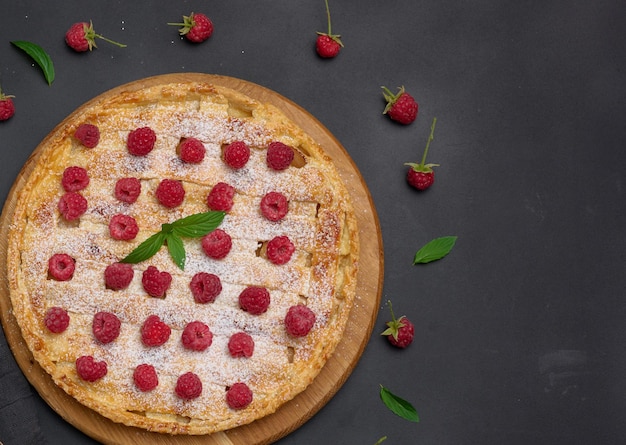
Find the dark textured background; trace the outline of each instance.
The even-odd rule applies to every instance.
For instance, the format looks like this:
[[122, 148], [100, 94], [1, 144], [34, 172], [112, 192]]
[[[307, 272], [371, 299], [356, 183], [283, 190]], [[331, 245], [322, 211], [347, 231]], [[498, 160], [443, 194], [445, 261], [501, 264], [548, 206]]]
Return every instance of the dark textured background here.
[[[346, 148], [366, 180], [379, 214], [385, 249], [385, 278], [382, 302], [392, 299], [397, 315], [407, 314], [416, 324], [415, 342], [405, 351], [394, 350], [378, 335], [389, 315], [383, 304], [374, 333], [355, 371], [337, 395], [314, 418], [279, 443], [373, 444], [387, 434], [386, 444], [616, 444], [624, 441], [626, 408], [625, 202], [626, 120], [626, 3], [620, 0], [568, 1], [379, 1], [330, 1], [334, 31], [342, 35], [345, 47], [335, 60], [321, 60], [314, 51], [315, 32], [327, 29], [323, 0], [96, 2], [3, 1], [0, 16], [0, 80], [6, 93], [15, 95], [16, 116], [0, 125], [0, 190], [3, 201], [29, 154], [54, 126], [81, 104], [112, 87], [144, 77], [171, 72], [206, 72], [241, 78], [269, 88], [294, 101], [318, 118]], [[17, 373], [10, 386], [23, 394], [0, 414], [0, 440], [9, 445], [34, 441], [28, 434], [12, 440], [20, 424], [36, 435], [38, 427], [51, 444], [87, 444], [94, 443], [54, 413]], [[405, 86], [420, 102], [419, 120], [404, 128], [383, 116], [382, 86]], [[423, 194], [406, 185], [404, 162], [419, 161], [434, 116], [439, 118], [428, 161], [440, 164], [435, 185]], [[62, 36], [73, 22], [92, 19], [97, 32], [128, 44], [124, 50], [100, 41], [94, 52], [80, 55], [66, 47]], [[213, 37], [199, 46], [178, 38], [176, 29], [165, 24], [193, 11], [207, 13], [216, 25]], [[442, 235], [458, 235], [457, 245], [447, 259], [424, 266], [412, 266], [413, 255], [425, 242]], [[49, 87], [32, 61], [8, 42], [25, 39], [44, 46], [56, 65], [56, 81]], [[380, 383], [412, 402], [422, 418], [419, 424], [410, 423], [390, 413], [377, 397]], [[15, 364], [2, 339], [4, 373], [15, 372]]]

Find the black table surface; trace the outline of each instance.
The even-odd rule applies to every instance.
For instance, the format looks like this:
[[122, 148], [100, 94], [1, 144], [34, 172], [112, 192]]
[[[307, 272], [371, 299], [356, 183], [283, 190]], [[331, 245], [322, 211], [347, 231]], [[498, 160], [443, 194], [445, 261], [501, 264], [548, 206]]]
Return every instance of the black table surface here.
[[[0, 196], [4, 199], [28, 156], [55, 125], [84, 102], [115, 86], [153, 75], [178, 72], [203, 72], [241, 78], [274, 90], [308, 110], [338, 138], [360, 170], [378, 212], [384, 245], [384, 282], [377, 324], [357, 367], [333, 399], [304, 425], [278, 442], [282, 444], [324, 443], [373, 444], [384, 435], [388, 444], [618, 444], [626, 438], [626, 299], [626, 202], [626, 3], [620, 0], [556, 1], [330, 1], [334, 32], [341, 34], [345, 47], [336, 59], [320, 59], [313, 50], [317, 31], [327, 31], [324, 0], [98, 2], [3, 1], [0, 16], [0, 81], [5, 93], [15, 95], [15, 117], [0, 124]], [[23, 397], [31, 396], [39, 426], [50, 444], [87, 444], [96, 443], [58, 416], [26, 383]], [[398, 125], [383, 115], [382, 85], [394, 90], [403, 84], [420, 104], [419, 116], [411, 126]], [[437, 164], [435, 185], [421, 194], [407, 185], [405, 162], [419, 162], [434, 116], [438, 121], [428, 160]], [[100, 40], [92, 53], [75, 53], [64, 44], [64, 33], [73, 22], [91, 20], [98, 33], [129, 45], [122, 49]], [[193, 11], [207, 13], [216, 28], [210, 40], [196, 46], [181, 39], [169, 23]], [[415, 323], [415, 340], [408, 349], [393, 349], [380, 334], [390, 316], [385, 301], [391, 300], [397, 315], [407, 315]], [[55, 83], [48, 87], [38, 66], [9, 42], [16, 39], [38, 43], [51, 55], [56, 71]], [[432, 238], [458, 235], [456, 246], [445, 259], [425, 265], [412, 265], [414, 253]], [[414, 404], [421, 422], [410, 423], [389, 411], [378, 398], [381, 384]]]

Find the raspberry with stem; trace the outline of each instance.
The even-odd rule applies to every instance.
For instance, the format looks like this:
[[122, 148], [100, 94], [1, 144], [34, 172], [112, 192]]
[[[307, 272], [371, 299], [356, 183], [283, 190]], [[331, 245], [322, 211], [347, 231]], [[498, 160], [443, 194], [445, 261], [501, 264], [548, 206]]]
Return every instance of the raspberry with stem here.
[[432, 168], [440, 165], [431, 163], [426, 164], [426, 159], [430, 144], [434, 138], [434, 132], [437, 119], [435, 116], [432, 123], [430, 134], [420, 163], [407, 163], [403, 164], [410, 167], [407, 176], [407, 180], [411, 185], [419, 190], [425, 190], [433, 184], [434, 180], [434, 172]]
[[328, 58], [335, 57], [344, 46], [339, 35], [332, 34], [331, 17], [328, 2], [328, 0], [325, 0], [326, 11], [327, 15], [328, 29], [328, 33], [317, 32], [318, 36], [316, 43], [316, 50], [321, 57]]

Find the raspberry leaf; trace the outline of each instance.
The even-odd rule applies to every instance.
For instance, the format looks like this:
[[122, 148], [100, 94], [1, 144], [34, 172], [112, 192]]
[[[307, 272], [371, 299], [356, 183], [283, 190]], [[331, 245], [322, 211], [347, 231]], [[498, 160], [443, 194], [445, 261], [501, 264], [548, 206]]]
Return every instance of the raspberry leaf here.
[[419, 264], [423, 264], [438, 260], [448, 255], [454, 246], [457, 239], [457, 236], [446, 236], [434, 239], [429, 242], [420, 249], [419, 249], [414, 258], [413, 265]]
[[413, 422], [419, 422], [419, 417], [417, 412], [411, 403], [397, 396], [382, 385], [380, 385], [380, 397], [384, 404], [394, 413], [404, 419]]
[[55, 79], [55, 70], [51, 58], [42, 47], [34, 43], [26, 41], [12, 41], [11, 44], [12, 44], [26, 53], [37, 63], [42, 70], [46, 81], [50, 86]]
[[173, 230], [177, 235], [185, 237], [194, 238], [204, 236], [218, 227], [224, 219], [225, 213], [220, 211], [211, 211], [190, 215], [180, 219], [171, 224]]
[[184, 271], [185, 262], [186, 258], [186, 254], [183, 242], [181, 238], [174, 233], [170, 233], [166, 235], [165, 239], [171, 258], [180, 269]]
[[166, 239], [166, 234], [160, 231], [151, 236], [134, 249], [131, 253], [121, 260], [122, 263], [130, 263], [135, 264], [143, 261], [151, 257], [159, 251]]

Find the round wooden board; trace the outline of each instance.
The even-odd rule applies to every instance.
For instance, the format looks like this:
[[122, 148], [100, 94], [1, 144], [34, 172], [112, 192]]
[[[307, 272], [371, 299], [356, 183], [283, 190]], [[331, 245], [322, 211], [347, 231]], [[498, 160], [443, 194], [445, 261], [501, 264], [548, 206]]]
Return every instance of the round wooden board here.
[[[299, 106], [273, 91], [249, 82], [229, 77], [196, 73], [162, 75], [140, 80], [115, 88], [91, 100], [78, 109], [75, 114], [97, 101], [123, 92], [163, 83], [193, 81], [203, 81], [237, 90], [261, 102], [268, 102], [275, 105], [319, 143], [332, 158], [353, 199], [358, 221], [361, 246], [356, 299], [342, 340], [331, 358], [311, 385], [304, 391], [273, 414], [250, 424], [227, 431], [206, 436], [173, 436], [154, 433], [112, 422], [80, 404], [55, 385], [50, 377], [35, 361], [22, 339], [20, 329], [13, 316], [7, 281], [6, 255], [0, 256], [0, 303], [2, 322], [7, 340], [22, 371], [41, 396], [59, 415], [89, 436], [105, 444], [145, 444], [224, 445], [267, 444], [278, 440], [299, 427], [323, 407], [345, 382], [357, 363], [370, 337], [379, 306], [383, 279], [383, 260], [382, 239], [377, 215], [368, 190], [357, 168], [343, 147], [321, 123]], [[6, 253], [8, 228], [13, 215], [18, 193], [33, 170], [34, 162], [48, 138], [64, 125], [65, 119], [42, 142], [27, 161], [11, 189], [0, 218], [0, 250]]]

